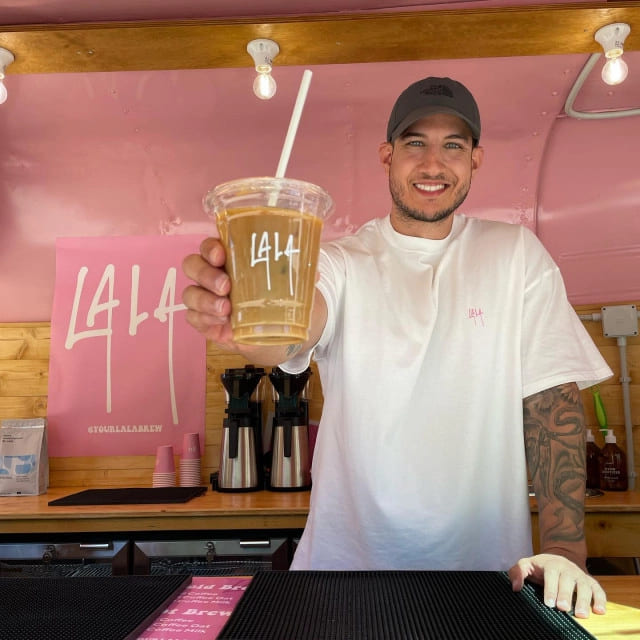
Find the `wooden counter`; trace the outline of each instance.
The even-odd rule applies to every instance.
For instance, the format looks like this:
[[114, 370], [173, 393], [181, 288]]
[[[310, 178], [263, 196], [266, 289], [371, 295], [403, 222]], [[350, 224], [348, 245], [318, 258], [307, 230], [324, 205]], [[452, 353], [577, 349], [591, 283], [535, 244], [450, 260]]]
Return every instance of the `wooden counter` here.
[[[626, 491], [624, 492], [606, 492], [601, 496], [585, 499], [585, 531], [589, 557], [640, 557], [640, 491]], [[537, 505], [535, 498], [530, 498], [532, 517], [532, 526], [534, 550], [539, 550], [538, 520]]]
[[[220, 493], [208, 490], [206, 494], [183, 504], [86, 506], [82, 507], [48, 506], [48, 501], [83, 490], [87, 487], [70, 488], [51, 488], [48, 493], [40, 496], [0, 497], [0, 532], [4, 534], [23, 533], [123, 532], [130, 531], [174, 531], [256, 529], [303, 529], [308, 512], [310, 492], [280, 492]], [[599, 497], [587, 498], [585, 522], [589, 553], [593, 557], [640, 557], [640, 491], [628, 492], [608, 492]], [[536, 501], [531, 497], [534, 549], [538, 545]]]
[[309, 503], [309, 492], [277, 492], [265, 491], [242, 493], [221, 493], [209, 490], [203, 495], [181, 504], [147, 504], [92, 506], [48, 506], [49, 501], [86, 489], [86, 487], [49, 489], [48, 493], [38, 496], [0, 497], [0, 533], [102, 532], [253, 529], [302, 529], [305, 525]]
[[588, 619], [576, 619], [586, 630], [600, 640], [629, 640], [633, 638], [640, 638], [640, 576], [598, 576], [598, 580], [607, 593], [607, 615], [596, 615], [592, 613]]

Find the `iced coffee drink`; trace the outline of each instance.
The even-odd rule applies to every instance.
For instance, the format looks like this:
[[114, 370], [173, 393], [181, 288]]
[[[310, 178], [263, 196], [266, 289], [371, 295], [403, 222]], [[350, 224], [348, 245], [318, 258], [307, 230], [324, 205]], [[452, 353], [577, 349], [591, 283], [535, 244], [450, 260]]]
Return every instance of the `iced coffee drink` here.
[[307, 340], [314, 291], [315, 277], [323, 221], [331, 211], [332, 201], [328, 194], [318, 186], [306, 182], [283, 178], [254, 178], [234, 181], [217, 186], [205, 197], [205, 209], [216, 216], [219, 231], [227, 252], [226, 269], [231, 279], [231, 323], [235, 341], [247, 344], [293, 344]]

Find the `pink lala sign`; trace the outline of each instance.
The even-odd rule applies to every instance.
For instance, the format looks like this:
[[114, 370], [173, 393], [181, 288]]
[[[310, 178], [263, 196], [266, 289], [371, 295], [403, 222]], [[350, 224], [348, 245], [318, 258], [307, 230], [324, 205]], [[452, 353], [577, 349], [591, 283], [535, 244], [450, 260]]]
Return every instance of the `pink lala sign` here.
[[48, 409], [49, 454], [57, 457], [112, 455], [152, 455], [159, 445], [173, 445], [175, 452], [180, 455], [184, 433], [198, 432], [204, 442], [206, 347], [204, 339], [186, 323], [181, 295], [187, 281], [180, 268], [185, 255], [197, 251], [202, 235], [60, 238], [56, 243], [56, 277], [51, 327]]

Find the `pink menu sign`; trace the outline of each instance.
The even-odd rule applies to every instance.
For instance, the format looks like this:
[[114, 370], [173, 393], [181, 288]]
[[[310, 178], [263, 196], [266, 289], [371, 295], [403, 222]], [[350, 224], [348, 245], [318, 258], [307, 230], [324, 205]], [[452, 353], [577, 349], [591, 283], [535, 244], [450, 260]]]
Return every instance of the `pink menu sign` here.
[[192, 640], [196, 638], [203, 640], [214, 640], [219, 634], [251, 580], [251, 577], [199, 577], [195, 576], [191, 583], [151, 625], [139, 636], [138, 640]]
[[181, 269], [182, 260], [189, 253], [197, 252], [202, 235], [61, 238], [56, 242], [56, 277], [51, 325], [48, 409], [48, 455], [63, 456], [153, 455], [157, 446], [171, 444], [177, 454], [181, 453], [183, 433], [198, 432], [204, 442], [206, 359], [205, 339], [187, 324], [181, 294], [188, 282]]

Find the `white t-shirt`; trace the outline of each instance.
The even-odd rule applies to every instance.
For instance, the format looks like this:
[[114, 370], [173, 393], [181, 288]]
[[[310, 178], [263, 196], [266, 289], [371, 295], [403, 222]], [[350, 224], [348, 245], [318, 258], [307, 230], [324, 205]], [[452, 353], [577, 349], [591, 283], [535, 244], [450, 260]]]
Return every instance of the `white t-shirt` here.
[[[328, 305], [328, 322], [314, 353], [323, 385], [324, 406], [315, 447], [310, 515], [291, 568], [295, 569], [346, 569], [504, 570], [532, 552], [523, 427], [523, 397], [572, 380], [583, 388], [613, 375], [568, 302], [559, 270], [534, 234], [524, 227], [455, 215], [452, 232], [445, 240], [430, 240], [397, 234], [386, 217], [369, 221], [357, 233], [322, 246], [318, 287]], [[292, 373], [307, 367], [310, 353], [280, 365]]]

